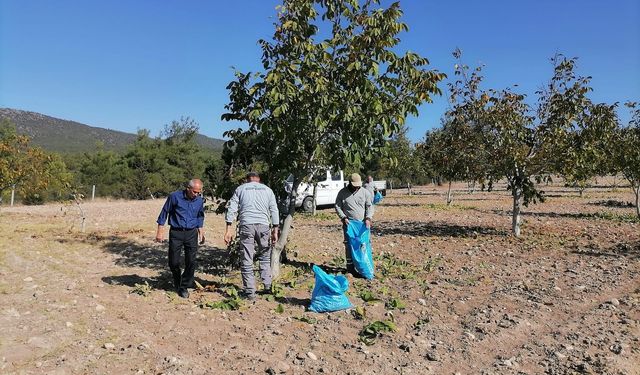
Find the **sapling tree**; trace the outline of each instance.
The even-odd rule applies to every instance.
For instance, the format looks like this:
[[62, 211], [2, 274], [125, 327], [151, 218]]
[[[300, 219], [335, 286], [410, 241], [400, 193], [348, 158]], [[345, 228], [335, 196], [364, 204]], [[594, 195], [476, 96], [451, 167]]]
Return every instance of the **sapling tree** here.
[[[231, 98], [222, 119], [245, 123], [248, 127], [225, 133], [230, 139], [226, 149], [233, 154], [231, 159], [247, 159], [245, 152], [250, 152], [254, 160], [268, 160], [263, 170], [272, 182], [282, 181], [290, 172], [293, 176], [293, 187], [289, 193], [289, 205], [279, 241], [272, 247], [273, 276], [279, 275], [279, 257], [286, 244], [293, 217], [297, 186], [323, 164], [343, 169], [349, 160], [370, 158], [384, 146], [387, 139], [399, 131], [408, 114], [417, 114], [419, 104], [431, 101], [431, 95], [440, 93], [437, 84], [445, 75], [426, 68], [428, 60], [413, 52], [399, 53], [399, 34], [409, 29], [401, 20], [402, 12], [398, 2], [382, 8], [378, 0], [285, 0], [279, 7], [272, 40], [259, 40], [262, 51], [262, 71], [254, 73], [236, 73], [236, 79], [227, 86]], [[249, 140], [254, 148], [237, 147]], [[229, 165], [228, 173], [234, 173], [234, 162]]]
[[637, 102], [628, 102], [624, 104], [631, 110], [631, 119], [626, 127], [619, 127], [616, 132], [613, 150], [614, 150], [616, 169], [623, 174], [630, 184], [635, 196], [636, 215], [640, 218], [640, 203], [639, 199], [640, 195], [640, 107]]

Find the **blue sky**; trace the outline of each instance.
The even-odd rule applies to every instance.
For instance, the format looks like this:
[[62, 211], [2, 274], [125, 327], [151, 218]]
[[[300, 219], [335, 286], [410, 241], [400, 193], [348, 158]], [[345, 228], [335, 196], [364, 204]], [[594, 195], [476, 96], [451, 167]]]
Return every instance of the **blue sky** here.
[[[261, 53], [256, 41], [272, 35], [277, 0], [238, 0], [232, 1], [180, 0], [0, 0], [0, 106], [34, 111], [91, 125], [135, 133], [138, 128], [150, 129], [155, 136], [168, 122], [187, 115], [199, 122], [202, 133], [217, 138], [235, 125], [219, 120], [228, 99], [227, 85], [233, 78], [233, 66], [244, 72], [258, 70]], [[485, 87], [501, 88], [515, 84], [534, 101], [534, 93], [552, 74], [549, 58], [557, 52], [579, 57], [578, 74], [592, 76], [592, 99], [597, 102], [640, 101], [640, 0], [532, 0], [456, 1], [406, 0], [401, 2], [410, 31], [401, 35], [400, 50], [412, 50], [428, 58], [432, 67], [452, 76], [453, 59], [451, 53], [456, 46], [463, 50], [467, 65], [485, 64]], [[409, 118], [410, 136], [414, 141], [421, 139], [427, 129], [437, 126], [447, 104], [445, 95], [422, 107], [418, 118]], [[625, 121], [629, 115], [623, 110], [619, 113]]]

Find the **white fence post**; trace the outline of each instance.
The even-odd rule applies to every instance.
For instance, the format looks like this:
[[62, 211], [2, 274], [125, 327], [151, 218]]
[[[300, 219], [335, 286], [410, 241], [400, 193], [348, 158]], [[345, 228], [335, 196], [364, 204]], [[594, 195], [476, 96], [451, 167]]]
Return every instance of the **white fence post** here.
[[14, 205], [15, 191], [15, 185], [12, 185], [11, 196], [10, 202], [10, 206], [13, 206]]
[[95, 183], [92, 187], [92, 196], [91, 200], [93, 201], [95, 198], [95, 190], [96, 188]]

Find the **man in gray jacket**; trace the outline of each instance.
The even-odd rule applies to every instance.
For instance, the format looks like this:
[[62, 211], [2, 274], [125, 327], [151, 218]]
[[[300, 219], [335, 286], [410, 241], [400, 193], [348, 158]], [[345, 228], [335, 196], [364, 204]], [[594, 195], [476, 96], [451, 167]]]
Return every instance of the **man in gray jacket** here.
[[351, 255], [347, 234], [347, 227], [349, 220], [353, 219], [365, 222], [365, 225], [370, 228], [374, 212], [373, 199], [373, 195], [366, 189], [362, 188], [362, 181], [359, 173], [353, 173], [347, 186], [340, 190], [336, 198], [335, 209], [343, 225], [343, 231], [347, 272], [354, 274], [355, 272]]
[[233, 240], [234, 233], [231, 227], [234, 220], [238, 217], [240, 247], [243, 253], [243, 259], [241, 265], [241, 272], [243, 284], [243, 297], [253, 300], [256, 292], [253, 266], [255, 251], [255, 243], [259, 244], [257, 253], [260, 269], [260, 274], [265, 290], [270, 290], [272, 278], [271, 273], [271, 258], [269, 240], [271, 226], [271, 239], [275, 242], [278, 237], [279, 214], [274, 193], [268, 186], [261, 184], [259, 174], [255, 172], [249, 172], [246, 178], [246, 182], [237, 188], [228, 204], [226, 215], [226, 228], [224, 236], [224, 240], [227, 245]]

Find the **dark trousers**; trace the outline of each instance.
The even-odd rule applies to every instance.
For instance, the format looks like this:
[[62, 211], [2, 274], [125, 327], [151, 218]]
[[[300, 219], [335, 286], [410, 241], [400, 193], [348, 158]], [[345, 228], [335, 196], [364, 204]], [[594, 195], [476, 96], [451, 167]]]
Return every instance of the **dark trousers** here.
[[[185, 291], [188, 287], [192, 287], [194, 282], [194, 274], [196, 266], [196, 254], [198, 246], [198, 230], [196, 229], [182, 231], [171, 229], [169, 236], [169, 255], [168, 253], [169, 266], [172, 273], [176, 289]], [[181, 254], [183, 247], [185, 255], [185, 266], [184, 273], [181, 273]]]
[[353, 262], [351, 254], [351, 247], [347, 233], [347, 226], [343, 224], [342, 226], [343, 228], [343, 239], [345, 250], [345, 255], [347, 271], [349, 272], [354, 269], [353, 268]]

